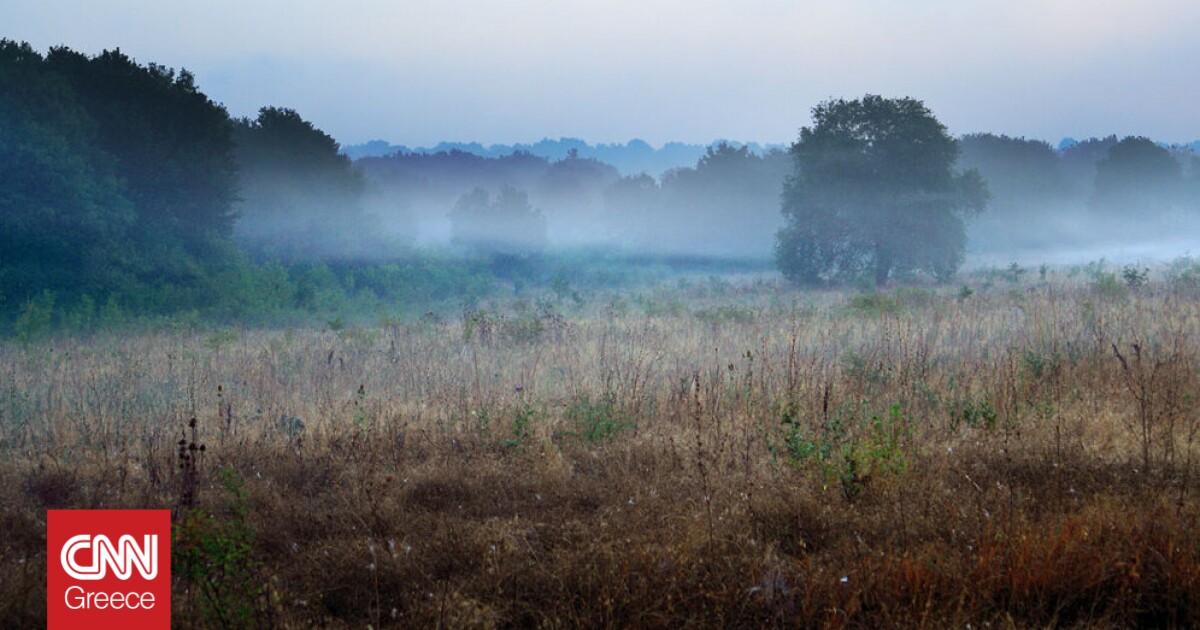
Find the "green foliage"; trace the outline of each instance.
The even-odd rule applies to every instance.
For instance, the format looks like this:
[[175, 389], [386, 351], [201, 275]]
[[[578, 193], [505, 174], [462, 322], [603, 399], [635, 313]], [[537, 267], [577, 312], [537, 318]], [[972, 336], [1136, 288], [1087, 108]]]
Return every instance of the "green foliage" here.
[[249, 518], [250, 501], [240, 477], [230, 468], [221, 471], [222, 484], [228, 495], [227, 503], [222, 510], [215, 512], [197, 508], [186, 511], [174, 526], [172, 548], [175, 575], [189, 582], [198, 592], [205, 625], [227, 628], [270, 627], [268, 597], [255, 547], [256, 531]]
[[1103, 299], [1114, 301], [1122, 300], [1128, 297], [1129, 290], [1125, 283], [1115, 272], [1097, 271], [1093, 276], [1092, 289]]
[[863, 405], [836, 410], [828, 420], [815, 429], [807, 427], [797, 418], [794, 407], [785, 407], [781, 414], [781, 425], [784, 431], [783, 441], [790, 463], [795, 466], [813, 468], [825, 485], [836, 484], [847, 499], [853, 500], [861, 494], [873, 478], [892, 476], [904, 473], [910, 464], [907, 449], [911, 448], [914, 423], [898, 404], [892, 404], [885, 414], [872, 414], [867, 416]]
[[1023, 378], [1028, 382], [1041, 382], [1060, 373], [1063, 368], [1064, 360], [1063, 356], [1057, 352], [1039, 352], [1028, 348], [1022, 355], [1022, 370]]
[[66, 312], [65, 317], [64, 325], [70, 330], [86, 333], [94, 330], [96, 326], [98, 316], [95, 301], [91, 296], [86, 294], [81, 296], [77, 304]]
[[1122, 268], [1121, 274], [1127, 288], [1132, 291], [1136, 291], [1141, 289], [1148, 285], [1149, 281], [1149, 268], [1144, 267], [1140, 269], [1134, 265], [1127, 265]]
[[634, 426], [634, 420], [618, 406], [615, 395], [610, 393], [593, 400], [589, 395], [582, 395], [569, 405], [566, 412], [566, 419], [575, 430], [566, 433], [591, 445], [612, 440], [621, 432]]
[[233, 157], [232, 124], [225, 110], [198, 90], [192, 74], [153, 64], [143, 66], [119, 51], [106, 51], [92, 58], [65, 48], [52, 48], [44, 61], [47, 69], [66, 81], [96, 126], [95, 146], [112, 157], [137, 216], [138, 228], [133, 235], [139, 246], [138, 254], [153, 275], [195, 276], [189, 266], [205, 264], [210, 242], [229, 236], [234, 217], [232, 206], [237, 186]]
[[464, 342], [471, 342], [476, 341], [487, 344], [491, 339], [496, 326], [495, 316], [488, 312], [483, 310], [467, 309], [463, 315], [462, 333]]
[[1062, 369], [1063, 356], [1057, 353], [1040, 353], [1028, 348], [1021, 356], [1021, 369], [1027, 379], [1034, 380], [1041, 380], [1048, 378]]
[[579, 295], [571, 289], [569, 281], [565, 272], [559, 269], [552, 278], [550, 286], [551, 290], [559, 300], [563, 300], [569, 297], [573, 297], [577, 301], [579, 301]]
[[153, 64], [142, 65], [114, 50], [90, 58], [65, 48], [53, 48], [44, 58], [27, 46], [0, 39], [0, 288], [11, 310], [47, 289], [57, 295], [67, 325], [88, 325], [95, 296], [116, 296], [120, 301], [154, 313], [193, 308], [205, 282], [228, 266], [230, 250], [224, 247], [234, 216], [231, 209], [236, 186], [228, 115], [196, 88], [192, 75]]
[[992, 209], [1002, 220], [1027, 217], [1042, 210], [1049, 204], [1066, 200], [1072, 191], [1057, 150], [1044, 141], [985, 133], [966, 135], [959, 139], [961, 150], [959, 165], [967, 169], [978, 169], [993, 196]]
[[540, 339], [546, 329], [546, 324], [542, 317], [532, 313], [528, 313], [517, 317], [510, 317], [502, 318], [499, 323], [499, 332], [501, 337], [512, 342], [525, 344], [532, 343]]
[[949, 406], [950, 426], [952, 431], [957, 430], [962, 425], [972, 428], [981, 427], [991, 431], [996, 425], [997, 413], [993, 406], [987, 399], [973, 400], [969, 398], [953, 401]]
[[1013, 284], [1019, 284], [1021, 281], [1023, 276], [1028, 273], [1028, 270], [1021, 267], [1018, 263], [1014, 261], [1009, 266], [1002, 274], [1005, 280]]
[[222, 348], [236, 343], [240, 337], [238, 331], [233, 329], [223, 329], [211, 333], [205, 337], [204, 344], [207, 349], [214, 351], [218, 351]]
[[962, 215], [984, 209], [989, 194], [977, 172], [957, 173], [954, 168], [959, 146], [921, 101], [909, 98], [890, 99], [869, 95], [855, 101], [833, 100], [819, 104], [813, 111], [814, 126], [802, 128], [799, 140], [791, 148], [796, 170], [783, 189], [783, 212], [787, 223], [777, 237], [776, 260], [785, 277], [799, 283], [813, 285], [871, 274], [877, 285], [885, 284], [893, 272], [924, 272], [944, 281], [954, 274], [963, 260], [966, 238]]
[[27, 46], [0, 39], [0, 292], [13, 309], [47, 288], [69, 301], [73, 294], [113, 288], [135, 270], [130, 261], [134, 213], [114, 157], [96, 145], [97, 126], [66, 78], [51, 70], [44, 59]]
[[[777, 150], [758, 155], [748, 147], [721, 142], [706, 149], [693, 168], [680, 168], [669, 171], [662, 176], [661, 189], [634, 180], [636, 187], [626, 187], [624, 196], [640, 215], [624, 216], [628, 221], [626, 234], [637, 231], [641, 234], [630, 234], [633, 244], [655, 249], [660, 248], [662, 235], [668, 234], [675, 243], [703, 243], [709, 252], [728, 255], [748, 251], [768, 252], [771, 245], [771, 236], [780, 225], [779, 192], [789, 173], [790, 161], [785, 152]], [[630, 213], [629, 209], [614, 207], [613, 212]]]
[[522, 400], [519, 404], [510, 410], [510, 437], [501, 441], [501, 446], [507, 449], [521, 450], [532, 437], [532, 423], [537, 413], [527, 401]]
[[633, 299], [647, 317], [679, 317], [687, 314], [687, 305], [679, 296], [665, 292], [658, 294], [636, 294]]

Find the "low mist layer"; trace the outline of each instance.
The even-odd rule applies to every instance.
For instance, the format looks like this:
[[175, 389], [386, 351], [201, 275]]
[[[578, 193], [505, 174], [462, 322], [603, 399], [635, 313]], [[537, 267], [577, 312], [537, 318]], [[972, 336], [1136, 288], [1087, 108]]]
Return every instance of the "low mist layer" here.
[[[1098, 259], [1147, 263], [1190, 253], [1200, 216], [1200, 160], [1192, 149], [1134, 136], [1049, 143], [988, 133], [952, 138], [920, 100], [873, 97], [824, 103], [813, 110], [815, 122], [789, 150], [724, 142], [705, 147], [588, 144], [574, 139], [489, 148], [469, 143], [413, 151], [379, 142], [345, 156], [336, 140], [291, 109], [265, 106], [254, 119], [235, 119], [198, 89], [194, 76], [109, 51], [91, 58], [62, 47], [43, 55], [24, 45], [0, 41], [0, 223], [0, 313], [7, 329], [39, 329], [45, 323], [121, 321], [129, 315], [191, 313], [198, 318], [332, 317], [343, 295], [357, 305], [402, 304], [411, 312], [438, 300], [467, 301], [501, 287], [582, 285], [613, 286], [659, 269], [709, 271], [715, 263], [760, 271], [794, 262], [797, 244], [830, 258], [807, 281], [818, 285], [927, 278], [946, 282], [961, 265], [1076, 264]], [[930, 163], [928, 145], [909, 137], [840, 136], [856, 154], [839, 154], [838, 143], [805, 145], [805, 134], [842, 133], [821, 115], [843, 108], [861, 118], [853, 129], [911, 127], [932, 131], [939, 157]], [[665, 158], [678, 159], [694, 149], [690, 163], [655, 172]], [[823, 215], [811, 214], [819, 187]], [[937, 163], [927, 178], [913, 167]]]

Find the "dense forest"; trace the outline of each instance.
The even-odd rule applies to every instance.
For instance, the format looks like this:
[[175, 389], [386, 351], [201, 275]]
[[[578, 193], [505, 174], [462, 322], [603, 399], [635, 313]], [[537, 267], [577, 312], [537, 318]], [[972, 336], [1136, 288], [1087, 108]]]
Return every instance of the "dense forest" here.
[[[345, 313], [419, 314], [437, 305], [460, 305], [490, 292], [570, 281], [580, 286], [620, 283], [641, 270], [708, 261], [742, 261], [753, 269], [767, 269], [787, 215], [780, 210], [788, 191], [819, 174], [822, 161], [799, 142], [789, 150], [721, 142], [696, 153], [694, 165], [647, 173], [601, 161], [603, 153], [650, 156], [656, 152], [644, 143], [595, 147], [569, 140], [484, 150], [477, 145], [447, 145], [436, 151], [413, 151], [376, 142], [353, 162], [334, 139], [291, 109], [265, 106], [254, 119], [234, 117], [200, 90], [192, 73], [138, 62], [116, 49], [91, 57], [60, 46], [42, 55], [28, 45], [0, 40], [0, 331], [30, 336], [57, 326], [85, 330], [159, 317], [171, 322], [340, 320]], [[1200, 201], [1200, 160], [1189, 147], [1171, 147], [1140, 137], [1070, 140], [1055, 148], [1044, 141], [981, 133], [946, 140], [944, 168], [979, 175], [983, 212], [963, 223], [966, 251], [1001, 260], [1031, 251], [1052, 257], [1051, 245], [1085, 248], [1119, 236], [1153, 242], [1195, 227]], [[960, 256], [935, 265], [901, 264], [896, 271], [945, 281], [962, 262]], [[882, 282], [890, 276], [847, 263], [840, 273], [807, 276], [818, 283], [851, 281], [869, 272]], [[912, 225], [890, 230], [906, 239], [889, 258], [924, 247], [929, 236]], [[899, 168], [913, 157], [898, 153], [871, 168]], [[685, 152], [684, 144], [662, 150]]]

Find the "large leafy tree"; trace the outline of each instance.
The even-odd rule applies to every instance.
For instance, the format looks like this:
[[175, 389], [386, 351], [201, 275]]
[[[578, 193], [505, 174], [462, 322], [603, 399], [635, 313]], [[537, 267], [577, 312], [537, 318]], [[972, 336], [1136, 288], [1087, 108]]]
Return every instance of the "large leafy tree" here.
[[791, 280], [811, 285], [869, 274], [882, 286], [895, 272], [926, 272], [942, 280], [951, 276], [962, 263], [965, 247], [964, 215], [984, 209], [988, 198], [987, 188], [976, 171], [959, 172], [954, 168], [960, 147], [923, 103], [911, 98], [891, 99], [869, 95], [852, 101], [841, 99], [824, 102], [813, 108], [813, 126], [802, 128], [799, 139], [791, 148], [795, 170], [784, 186], [782, 208], [786, 224], [777, 235], [776, 258], [781, 271]]

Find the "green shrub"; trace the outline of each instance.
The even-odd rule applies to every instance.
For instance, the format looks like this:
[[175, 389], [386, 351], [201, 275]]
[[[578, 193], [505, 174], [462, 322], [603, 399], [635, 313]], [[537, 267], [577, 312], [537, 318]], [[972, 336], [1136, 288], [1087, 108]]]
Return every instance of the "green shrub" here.
[[221, 475], [222, 484], [229, 495], [223, 510], [215, 512], [197, 508], [186, 511], [174, 526], [172, 553], [176, 575], [192, 584], [200, 598], [200, 607], [207, 626], [228, 628], [269, 627], [270, 609], [259, 560], [255, 548], [256, 531], [249, 521], [249, 500], [240, 477], [231, 469], [223, 469]]
[[1091, 287], [1102, 299], [1115, 301], [1125, 299], [1128, 295], [1128, 289], [1125, 283], [1118, 277], [1116, 273], [1103, 271], [1098, 271], [1093, 275], [1094, 279]]
[[989, 401], [985, 399], [975, 401], [968, 398], [951, 403], [948, 409], [950, 417], [950, 429], [955, 432], [960, 426], [965, 425], [969, 428], [981, 427], [990, 430], [996, 428], [997, 412]]
[[844, 497], [852, 500], [862, 493], [872, 478], [902, 474], [909, 466], [908, 448], [912, 445], [913, 423], [898, 403], [891, 405], [886, 413], [867, 416], [861, 403], [856, 408], [846, 407], [837, 410], [816, 429], [805, 427], [796, 416], [794, 408], [789, 406], [781, 413], [781, 424], [784, 429], [784, 443], [790, 465], [813, 468], [826, 486], [837, 483]]
[[623, 431], [634, 426], [634, 419], [618, 407], [615, 395], [610, 393], [602, 396], [595, 400], [586, 394], [579, 397], [568, 407], [566, 414], [567, 422], [575, 429], [566, 434], [591, 444], [599, 443], [611, 440]]
[[511, 436], [501, 441], [501, 446], [507, 449], [521, 450], [528, 440], [532, 438], [532, 424], [536, 414], [532, 406], [523, 400], [520, 404], [510, 410]]
[[1149, 280], [1149, 268], [1142, 268], [1140, 269], [1133, 265], [1126, 265], [1122, 270], [1122, 277], [1127, 287], [1131, 290], [1140, 290], [1148, 284]]

